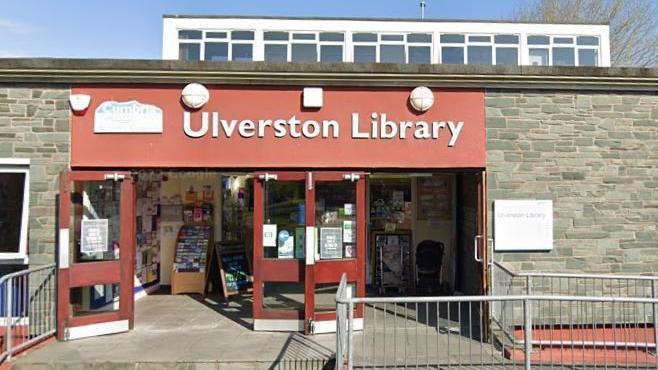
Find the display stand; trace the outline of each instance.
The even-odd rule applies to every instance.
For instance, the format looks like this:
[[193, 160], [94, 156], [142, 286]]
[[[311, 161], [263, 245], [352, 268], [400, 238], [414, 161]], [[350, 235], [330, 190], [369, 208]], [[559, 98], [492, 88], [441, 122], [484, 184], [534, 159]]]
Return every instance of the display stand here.
[[389, 290], [393, 289], [398, 294], [404, 294], [409, 287], [411, 281], [411, 257], [412, 237], [410, 231], [401, 230], [394, 232], [374, 231], [372, 234], [372, 245], [373, 265], [374, 280], [378, 289], [380, 294], [384, 294]]
[[189, 293], [194, 293], [203, 294], [205, 289], [206, 264], [208, 253], [208, 249], [212, 244], [212, 237], [213, 229], [211, 225], [195, 224], [186, 224], [180, 229], [177, 240], [175, 258], [171, 281], [171, 286], [172, 294]]

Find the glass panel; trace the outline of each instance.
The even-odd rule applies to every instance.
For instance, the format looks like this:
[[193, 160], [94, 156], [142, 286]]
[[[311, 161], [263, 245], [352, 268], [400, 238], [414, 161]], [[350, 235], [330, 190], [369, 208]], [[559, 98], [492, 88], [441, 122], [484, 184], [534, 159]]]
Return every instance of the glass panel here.
[[380, 63], [399, 63], [401, 64], [406, 63], [405, 46], [403, 45], [380, 45]]
[[577, 37], [577, 44], [580, 45], [592, 45], [597, 46], [599, 45], [599, 41], [598, 37], [590, 36], [581, 36]]
[[280, 32], [272, 31], [270, 32], [264, 32], [264, 40], [273, 41], [285, 41], [289, 40], [289, 33], [287, 32]]
[[205, 60], [210, 61], [228, 61], [228, 43], [220, 43], [206, 42], [205, 47]]
[[253, 49], [252, 44], [232, 44], [232, 61], [252, 61], [253, 57]]
[[489, 46], [468, 46], [468, 64], [475, 64], [492, 65], [492, 48]]
[[443, 43], [463, 43], [465, 39], [465, 35], [453, 34], [442, 34], [440, 37], [440, 42]]
[[528, 36], [527, 39], [528, 44], [533, 45], [548, 45], [550, 42], [550, 38], [547, 36]]
[[578, 51], [579, 61], [579, 65], [582, 66], [597, 66], [598, 64], [598, 51], [595, 49], [581, 49], [579, 50]]
[[192, 60], [196, 61], [200, 60], [200, 44], [196, 43], [180, 43], [179, 46], [179, 60]]
[[344, 41], [344, 34], [342, 33], [332, 32], [328, 32], [326, 33], [320, 33], [320, 41], [333, 41], [340, 42]]
[[[315, 312], [332, 312], [336, 310], [336, 295], [338, 288], [338, 283], [325, 283], [323, 284], [317, 284], [315, 287]], [[347, 284], [347, 289], [348, 295], [355, 296], [356, 289], [353, 283]]]
[[409, 63], [416, 64], [431, 64], [431, 48], [423, 46], [422, 47], [418, 46], [409, 46]]
[[293, 40], [316, 40], [316, 34], [312, 33], [293, 33]]
[[496, 50], [496, 65], [518, 65], [518, 48], [507, 48], [497, 47]]
[[227, 39], [227, 32], [206, 32], [206, 38]]
[[0, 253], [18, 253], [20, 246], [21, 229], [23, 210], [23, 205], [25, 185], [25, 173], [0, 173]]
[[201, 39], [202, 37], [202, 32], [197, 30], [179, 30], [178, 35], [179, 39]]
[[74, 182], [75, 190], [71, 195], [71, 214], [73, 218], [72, 227], [74, 251], [74, 261], [79, 262], [90, 262], [106, 260], [115, 260], [119, 258], [120, 244], [120, 190], [121, 182], [107, 181], [96, 181]]
[[552, 57], [552, 64], [556, 66], [575, 66], [575, 57], [574, 48], [570, 48], [554, 47]]
[[263, 308], [266, 309], [291, 310], [303, 310], [304, 308], [305, 287], [304, 282], [263, 282]]
[[404, 36], [402, 35], [396, 35], [384, 34], [386, 35], [381, 35], [381, 40], [384, 41], [404, 41]]
[[359, 63], [376, 63], [376, 46], [354, 46], [354, 62]]
[[468, 38], [469, 42], [491, 42], [491, 36], [469, 36]]
[[354, 34], [353, 34], [352, 38], [354, 42], [377, 42], [377, 34], [373, 33], [356, 33]]
[[494, 42], [498, 44], [518, 44], [519, 42], [519, 37], [516, 35], [495, 35], [494, 38]]
[[254, 32], [252, 31], [232, 31], [231, 34], [231, 38], [234, 40], [253, 40], [254, 38]]
[[316, 44], [292, 44], [291, 55], [291, 60], [294, 62], [317, 62], [317, 53]]
[[529, 59], [530, 65], [541, 66], [543, 66], [548, 65], [548, 61], [549, 53], [548, 49], [541, 48], [543, 49], [529, 49]]
[[356, 218], [356, 183], [347, 181], [339, 182], [317, 182], [315, 192], [315, 220], [318, 231], [318, 251], [321, 259], [356, 258], [357, 227]]
[[288, 46], [285, 44], [266, 44], [264, 51], [264, 61], [287, 61], [287, 50]]
[[442, 64], [464, 64], [464, 47], [442, 47]]
[[343, 47], [340, 45], [321, 45], [321, 62], [343, 62]]
[[105, 284], [90, 286], [70, 288], [70, 305], [73, 316], [81, 316], [93, 314], [118, 311], [120, 304], [119, 296], [120, 290], [118, 282], [113, 284]]
[[431, 43], [432, 41], [432, 35], [430, 34], [410, 34], [408, 35], [407, 36], [407, 41], [410, 42], [427, 43]]
[[[306, 222], [305, 185], [305, 181], [269, 181], [265, 183], [264, 212], [264, 254], [265, 258], [278, 258], [283, 259], [304, 258], [305, 226]], [[265, 235], [268, 228], [272, 235]]]
[[553, 42], [559, 44], [572, 44], [573, 42], [573, 38], [571, 37], [554, 37]]

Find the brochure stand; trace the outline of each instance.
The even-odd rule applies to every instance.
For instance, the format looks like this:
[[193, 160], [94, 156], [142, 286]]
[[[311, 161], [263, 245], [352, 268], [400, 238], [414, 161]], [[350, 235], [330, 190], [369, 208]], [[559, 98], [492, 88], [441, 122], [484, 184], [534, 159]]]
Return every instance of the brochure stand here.
[[174, 267], [172, 272], [171, 283], [172, 294], [189, 293], [193, 293], [204, 294], [206, 271], [206, 264], [209, 247], [212, 245], [212, 238], [213, 228], [209, 225], [200, 225], [188, 224], [183, 226], [179, 232], [177, 240]]

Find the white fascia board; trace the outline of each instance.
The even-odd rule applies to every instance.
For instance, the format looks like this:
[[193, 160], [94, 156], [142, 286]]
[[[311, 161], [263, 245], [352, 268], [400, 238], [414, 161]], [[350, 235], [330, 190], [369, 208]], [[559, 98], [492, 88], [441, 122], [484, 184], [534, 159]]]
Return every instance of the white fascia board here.
[[0, 158], [0, 166], [29, 166], [31, 162], [29, 158]]

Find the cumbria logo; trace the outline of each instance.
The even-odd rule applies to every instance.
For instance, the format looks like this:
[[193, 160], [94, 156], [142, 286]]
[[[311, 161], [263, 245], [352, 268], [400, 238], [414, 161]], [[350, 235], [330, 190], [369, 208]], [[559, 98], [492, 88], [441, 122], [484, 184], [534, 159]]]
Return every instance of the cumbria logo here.
[[162, 109], [154, 105], [142, 103], [136, 100], [126, 101], [127, 102], [106, 101], [99, 105], [95, 111], [94, 120], [94, 133], [163, 133], [163, 113]]

